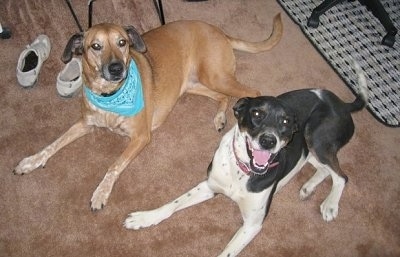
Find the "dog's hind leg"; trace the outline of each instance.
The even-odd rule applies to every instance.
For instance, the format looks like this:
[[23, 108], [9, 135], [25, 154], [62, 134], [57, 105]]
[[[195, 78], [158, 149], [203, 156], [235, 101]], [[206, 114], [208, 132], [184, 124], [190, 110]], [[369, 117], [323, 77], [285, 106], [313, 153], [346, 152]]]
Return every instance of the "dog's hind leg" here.
[[187, 90], [187, 93], [204, 96], [208, 97], [218, 102], [218, 108], [217, 113], [214, 118], [214, 123], [215, 127], [218, 132], [222, 131], [226, 124], [227, 119], [226, 118], [226, 112], [228, 105], [229, 101], [229, 97], [223, 94], [213, 91], [206, 87], [200, 84], [195, 87]]
[[332, 177], [332, 189], [327, 197], [320, 206], [320, 209], [323, 219], [328, 222], [336, 218], [338, 214], [339, 203], [347, 178], [342, 171], [339, 165], [336, 146], [332, 146], [330, 143], [319, 140], [316, 148], [311, 148], [309, 152], [312, 152], [312, 157], [310, 157], [310, 161], [317, 169], [316, 173], [302, 188], [300, 194], [301, 198], [303, 199], [309, 196], [313, 191], [317, 185], [321, 182], [329, 175]]
[[85, 135], [91, 131], [92, 127], [87, 125], [84, 120], [80, 120], [80, 121], [73, 125], [71, 128], [55, 141], [36, 154], [25, 158], [20, 162], [14, 170], [14, 174], [19, 174], [21, 175], [29, 173], [40, 166], [44, 167], [49, 158], [50, 158], [58, 151], [65, 146], [77, 139]]
[[225, 127], [226, 123], [226, 111], [228, 107], [229, 101], [229, 97], [234, 97], [238, 98], [247, 97], [255, 97], [261, 94], [258, 90], [248, 88], [242, 85], [232, 76], [227, 75], [223, 76], [218, 74], [214, 74], [214, 76], [204, 76], [199, 79], [202, 81], [196, 84], [185, 92], [209, 97], [219, 103], [218, 111], [214, 119], [215, 128], [219, 132]]
[[325, 168], [325, 165], [321, 165], [321, 163], [317, 161], [313, 155], [311, 155], [308, 161], [310, 163], [317, 169], [315, 173], [302, 187], [300, 191], [300, 198], [301, 200], [305, 200], [313, 193], [315, 189], [324, 179], [330, 175], [329, 171], [330, 170]]
[[336, 155], [331, 157], [331, 165], [326, 165], [326, 169], [330, 171], [329, 172], [332, 178], [332, 189], [327, 197], [320, 206], [320, 210], [324, 220], [328, 222], [336, 218], [338, 214], [339, 204], [340, 199], [347, 180], [347, 177], [339, 174], [343, 174], [339, 166], [339, 163]]
[[318, 149], [312, 150], [314, 157], [310, 157], [311, 162], [317, 169], [316, 174], [303, 186], [300, 194], [305, 197], [309, 195], [317, 185], [325, 179], [329, 174], [332, 179], [332, 187], [330, 193], [320, 206], [320, 209], [323, 219], [328, 222], [331, 221], [337, 217], [339, 208], [339, 202], [344, 188], [347, 180], [347, 176], [341, 170], [337, 156], [337, 150], [335, 150], [335, 147], [330, 147], [323, 143], [319, 142]]
[[350, 114], [346, 113], [342, 113], [340, 116], [328, 105], [322, 105], [310, 116], [305, 128], [305, 134], [306, 142], [310, 151], [315, 158], [316, 161], [320, 163], [317, 167], [326, 170], [320, 177], [324, 176], [326, 171], [328, 171], [332, 178], [332, 189], [328, 196], [319, 207], [324, 220], [327, 221], [331, 221], [337, 217], [341, 195], [347, 181], [347, 177], [341, 169], [339, 163], [337, 156], [338, 151], [352, 138], [354, 127]]
[[200, 81], [205, 85], [211, 90], [221, 93], [225, 95], [234, 97], [238, 98], [249, 97], [256, 97], [262, 95], [258, 90], [244, 86], [236, 79], [234, 75], [229, 75], [227, 71], [225, 75], [219, 74], [213, 74], [212, 76], [208, 75], [207, 77], [200, 77]]
[[189, 207], [207, 200], [212, 198], [215, 194], [213, 190], [209, 186], [207, 181], [204, 181], [197, 186], [192, 189], [176, 199], [170, 202], [159, 208], [153, 210], [147, 211], [135, 212], [131, 213], [125, 221], [124, 226], [129, 229], [133, 229], [136, 230], [154, 225], [156, 225], [169, 217], [174, 213], [185, 208]]

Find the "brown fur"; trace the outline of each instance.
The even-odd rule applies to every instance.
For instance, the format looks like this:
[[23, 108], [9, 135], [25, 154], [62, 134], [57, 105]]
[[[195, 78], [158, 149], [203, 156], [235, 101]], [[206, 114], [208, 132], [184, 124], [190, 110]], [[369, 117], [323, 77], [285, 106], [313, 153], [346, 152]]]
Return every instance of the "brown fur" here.
[[114, 184], [124, 169], [150, 141], [151, 131], [159, 127], [165, 120], [180, 96], [185, 92], [209, 97], [219, 102], [218, 111], [214, 119], [215, 126], [218, 131], [222, 130], [226, 123], [225, 113], [228, 105], [229, 97], [235, 97], [256, 96], [260, 94], [257, 90], [244, 87], [235, 79], [235, 57], [232, 49], [255, 53], [268, 50], [278, 43], [282, 35], [282, 24], [279, 13], [274, 19], [274, 28], [269, 38], [260, 42], [252, 43], [229, 37], [216, 27], [197, 21], [180, 21], [171, 23], [148, 32], [141, 36], [131, 27], [123, 28], [114, 24], [97, 24], [84, 33], [74, 35], [67, 44], [63, 57], [63, 61], [69, 61], [73, 54], [82, 54], [83, 77], [85, 85], [96, 94], [110, 94], [116, 91], [123, 83], [123, 79], [108, 79], [104, 72], [112, 62], [119, 62], [126, 72], [132, 58], [139, 68], [142, 81], [145, 106], [143, 110], [133, 117], [120, 116], [114, 113], [105, 111], [96, 107], [83, 96], [82, 109], [82, 118], [57, 140], [38, 153], [22, 160], [15, 169], [13, 173], [20, 174], [28, 173], [40, 166], [44, 166], [48, 159], [56, 153], [61, 148], [91, 131], [95, 127], [104, 127], [124, 136], [129, 136], [131, 140], [124, 152], [109, 168], [104, 178], [95, 191], [91, 200], [91, 210], [98, 210], [104, 207], [112, 190]]

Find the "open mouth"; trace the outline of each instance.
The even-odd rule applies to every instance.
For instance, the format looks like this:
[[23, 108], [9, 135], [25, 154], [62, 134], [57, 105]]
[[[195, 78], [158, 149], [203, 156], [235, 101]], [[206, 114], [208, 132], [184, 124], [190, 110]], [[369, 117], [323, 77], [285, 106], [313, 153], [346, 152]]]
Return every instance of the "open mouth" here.
[[252, 144], [250, 139], [246, 137], [246, 146], [248, 155], [250, 159], [250, 164], [251, 170], [255, 173], [259, 175], [261, 175], [265, 174], [268, 170], [268, 168], [274, 167], [277, 163], [272, 163], [272, 162], [277, 154], [274, 154], [267, 150], [261, 149], [256, 149]]

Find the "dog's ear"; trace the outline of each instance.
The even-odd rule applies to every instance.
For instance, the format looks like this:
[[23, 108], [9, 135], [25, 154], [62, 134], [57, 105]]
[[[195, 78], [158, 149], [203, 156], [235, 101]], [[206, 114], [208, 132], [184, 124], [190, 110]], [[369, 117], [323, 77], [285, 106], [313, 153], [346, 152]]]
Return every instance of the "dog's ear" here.
[[72, 60], [73, 54], [80, 55], [83, 53], [83, 40], [84, 36], [83, 33], [76, 33], [78, 34], [74, 34], [69, 40], [65, 48], [62, 56], [61, 59], [64, 63], [67, 63]]
[[241, 121], [245, 113], [246, 108], [247, 110], [248, 103], [250, 98], [246, 97], [247, 98], [242, 98], [238, 100], [236, 104], [234, 105], [233, 110], [234, 111], [234, 115], [239, 122]]
[[137, 51], [141, 53], [145, 53], [147, 51], [146, 46], [141, 36], [137, 30], [132, 26], [126, 26], [125, 29], [129, 37], [130, 41], [130, 46], [134, 48]]

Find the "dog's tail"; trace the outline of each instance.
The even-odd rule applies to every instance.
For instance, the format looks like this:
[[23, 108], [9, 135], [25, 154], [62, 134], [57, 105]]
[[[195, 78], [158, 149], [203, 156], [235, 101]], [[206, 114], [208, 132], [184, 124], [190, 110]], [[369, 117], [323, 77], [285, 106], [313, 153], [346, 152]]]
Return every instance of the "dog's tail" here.
[[367, 80], [363, 71], [359, 64], [355, 61], [354, 62], [354, 68], [355, 72], [358, 77], [358, 90], [356, 98], [352, 103], [348, 103], [347, 105], [347, 109], [351, 112], [359, 111], [365, 107], [368, 101], [368, 98], [369, 92], [367, 84]]
[[235, 38], [229, 37], [228, 35], [228, 37], [233, 48], [234, 49], [246, 52], [253, 53], [258, 53], [264, 51], [266, 51], [271, 49], [276, 45], [277, 45], [281, 38], [282, 38], [283, 30], [283, 26], [282, 22], [281, 15], [279, 12], [274, 18], [273, 23], [273, 30], [268, 39], [258, 42], [250, 42]]

